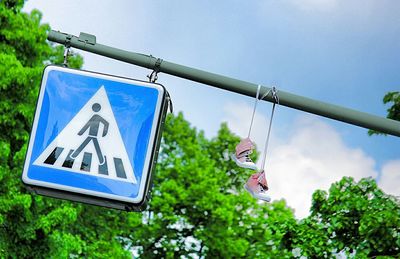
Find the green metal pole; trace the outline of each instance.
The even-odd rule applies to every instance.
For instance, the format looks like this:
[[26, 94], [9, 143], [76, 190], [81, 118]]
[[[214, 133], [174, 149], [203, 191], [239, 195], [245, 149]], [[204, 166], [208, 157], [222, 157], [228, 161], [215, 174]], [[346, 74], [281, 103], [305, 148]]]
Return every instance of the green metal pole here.
[[[96, 43], [96, 37], [82, 32], [79, 37], [55, 31], [51, 31], [48, 35], [49, 40], [55, 42], [118, 60], [150, 69], [157, 68], [159, 72], [163, 72], [172, 75], [205, 84], [252, 97], [256, 95], [258, 85], [197, 69], [177, 64], [156, 58], [152, 56], [126, 51]], [[347, 108], [315, 100], [279, 90], [278, 94], [280, 105], [289, 107], [336, 120], [366, 128], [376, 130], [388, 134], [400, 137], [400, 122]], [[260, 91], [260, 96], [268, 92], [271, 88], [263, 87]], [[271, 95], [263, 99], [272, 103]]]

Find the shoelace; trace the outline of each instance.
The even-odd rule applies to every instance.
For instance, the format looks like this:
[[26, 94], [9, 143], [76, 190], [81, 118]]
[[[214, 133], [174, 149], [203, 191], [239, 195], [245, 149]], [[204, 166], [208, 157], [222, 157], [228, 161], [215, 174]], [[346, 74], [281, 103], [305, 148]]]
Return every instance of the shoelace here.
[[248, 162], [252, 162], [252, 160], [247, 154], [245, 157], [245, 161]]

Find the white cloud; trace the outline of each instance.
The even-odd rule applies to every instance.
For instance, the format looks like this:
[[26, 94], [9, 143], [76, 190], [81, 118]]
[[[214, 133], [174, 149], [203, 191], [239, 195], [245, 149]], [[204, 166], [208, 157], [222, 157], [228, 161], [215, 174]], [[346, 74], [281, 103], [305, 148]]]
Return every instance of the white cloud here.
[[[294, 208], [297, 217], [302, 218], [308, 215], [311, 204], [312, 193], [317, 189], [327, 190], [333, 182], [340, 180], [344, 176], [351, 176], [358, 180], [364, 177], [371, 177], [376, 178], [378, 174], [374, 169], [375, 161], [360, 149], [347, 147], [340, 135], [329, 125], [309, 115], [303, 115], [294, 122], [291, 133], [287, 139], [273, 140], [269, 149], [266, 170], [270, 188], [270, 194], [273, 199], [285, 199], [290, 207]], [[248, 128], [252, 108], [245, 104], [231, 104], [226, 104], [226, 120], [231, 130], [243, 136]], [[254, 133], [256, 143], [264, 142], [267, 126], [265, 122], [265, 126], [257, 126]], [[256, 117], [256, 125], [266, 120], [261, 118], [261, 114]], [[388, 166], [386, 171], [396, 170], [397, 166]], [[275, 128], [280, 127], [275, 124]]]
[[378, 183], [379, 187], [383, 189], [386, 193], [397, 196], [400, 196], [400, 160], [394, 160], [388, 162], [383, 166], [382, 171], [382, 175]]
[[313, 192], [317, 189], [322, 189], [327, 190], [333, 182], [340, 180], [344, 176], [351, 176], [358, 180], [364, 177], [371, 177], [376, 178], [378, 174], [374, 169], [375, 162], [361, 150], [347, 147], [337, 132], [331, 127], [325, 123], [319, 120], [304, 116], [294, 126], [294, 132], [284, 144], [271, 148], [270, 159], [270, 164], [267, 170], [270, 179], [271, 193], [275, 198], [285, 198], [290, 206], [295, 208], [296, 216], [303, 217], [307, 215], [311, 204], [311, 197]]

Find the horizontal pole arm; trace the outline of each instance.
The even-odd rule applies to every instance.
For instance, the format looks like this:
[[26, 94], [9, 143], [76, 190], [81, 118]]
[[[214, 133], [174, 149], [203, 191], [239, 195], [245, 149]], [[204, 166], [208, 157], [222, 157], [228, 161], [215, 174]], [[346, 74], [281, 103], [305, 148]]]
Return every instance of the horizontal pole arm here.
[[[126, 51], [96, 43], [96, 39], [93, 35], [82, 33], [79, 37], [55, 31], [51, 31], [48, 35], [48, 40], [104, 56], [121, 61], [150, 69], [157, 68], [159, 72], [163, 72], [172, 75], [205, 84], [222, 89], [255, 98], [258, 85], [209, 72], [177, 64], [163, 60], [160, 65], [160, 59], [152, 56]], [[285, 106], [325, 117], [392, 135], [400, 137], [400, 122], [347, 108], [311, 99], [279, 90], [278, 94], [279, 98], [279, 104]], [[271, 88], [263, 87], [260, 91], [261, 96], [268, 92]], [[272, 95], [269, 95], [263, 99], [273, 103]]]

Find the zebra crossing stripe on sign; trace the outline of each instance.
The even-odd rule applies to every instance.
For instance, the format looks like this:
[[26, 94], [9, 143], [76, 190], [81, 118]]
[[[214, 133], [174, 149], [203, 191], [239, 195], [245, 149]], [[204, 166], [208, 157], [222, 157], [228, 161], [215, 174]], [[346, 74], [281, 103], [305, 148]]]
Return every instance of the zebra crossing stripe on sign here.
[[104, 86], [103, 85], [72, 119], [60, 133], [45, 149], [35, 161], [34, 165], [42, 166], [77, 173], [112, 179], [136, 184], [137, 181], [123, 141]]

